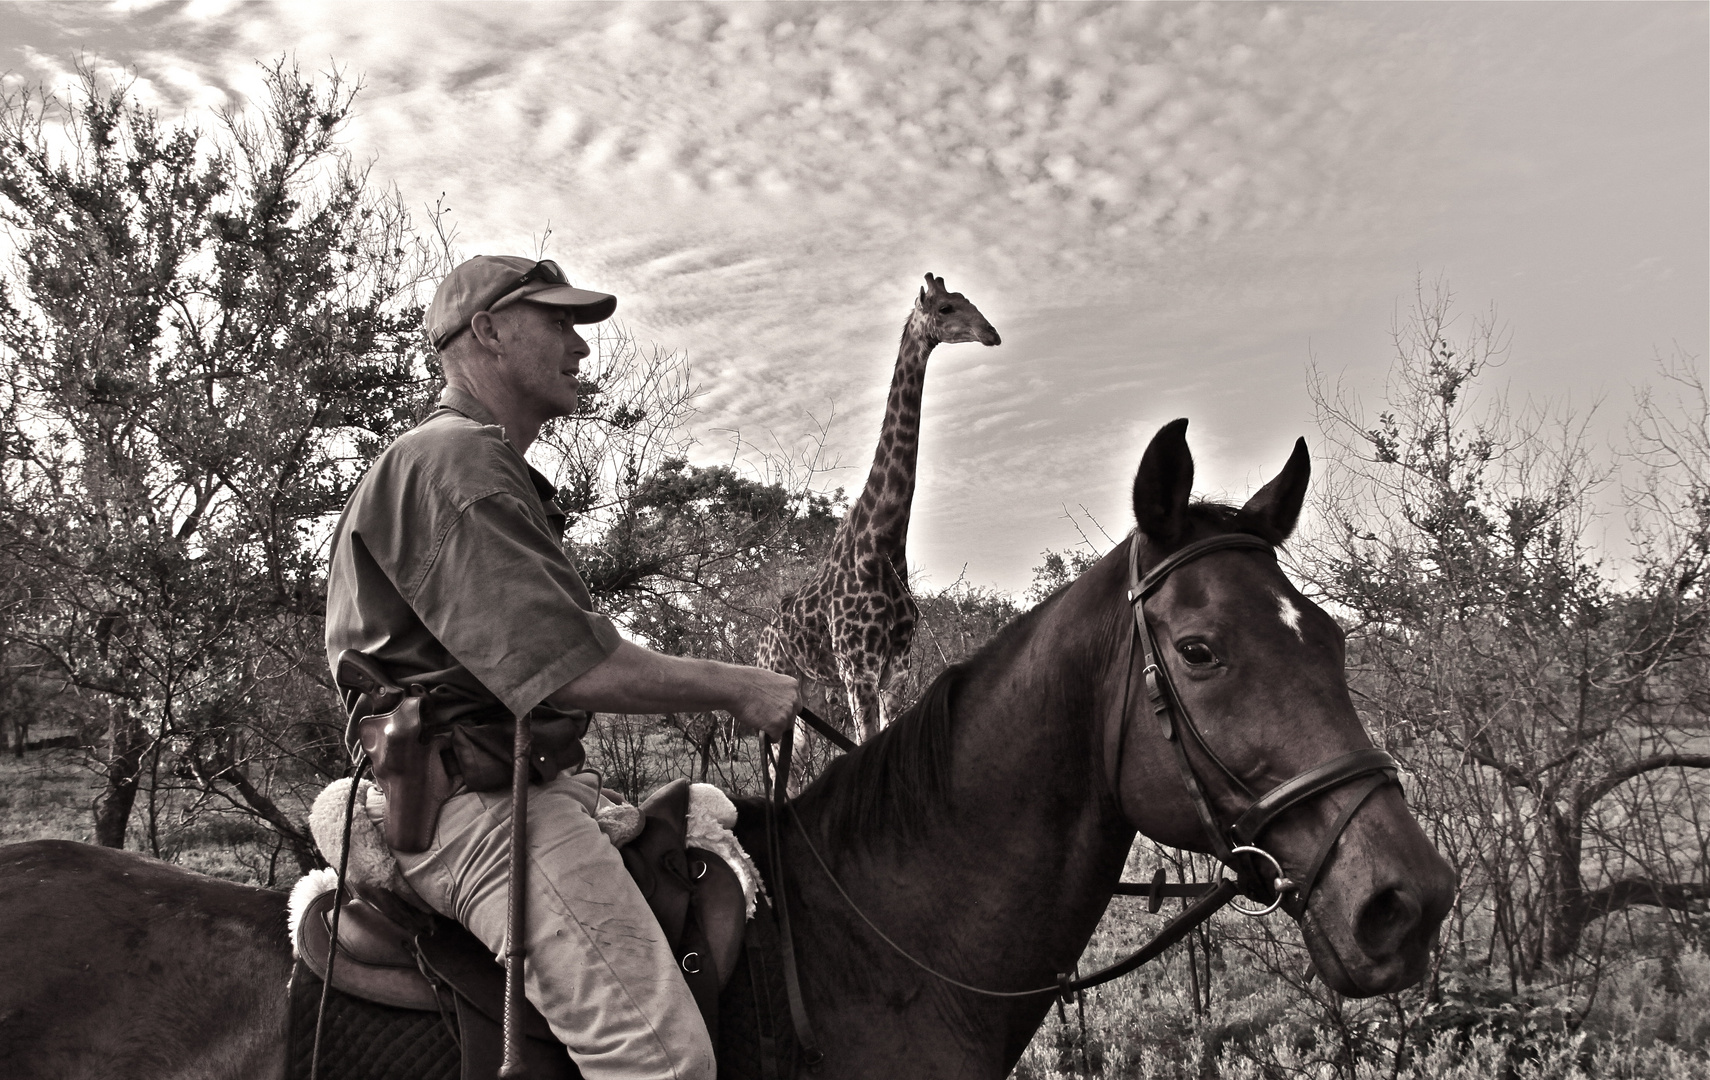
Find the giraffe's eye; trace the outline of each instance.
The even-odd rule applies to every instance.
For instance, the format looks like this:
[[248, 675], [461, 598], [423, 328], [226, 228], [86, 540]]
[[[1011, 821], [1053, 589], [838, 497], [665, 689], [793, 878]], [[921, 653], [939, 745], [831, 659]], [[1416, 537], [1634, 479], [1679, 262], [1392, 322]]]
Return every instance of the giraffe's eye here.
[[1207, 643], [1198, 639], [1190, 639], [1177, 644], [1178, 651], [1191, 667], [1205, 667], [1217, 665], [1220, 661]]
[[944, 315], [952, 314], [955, 310], [953, 306], [954, 305], [946, 304], [939, 307], [939, 314]]

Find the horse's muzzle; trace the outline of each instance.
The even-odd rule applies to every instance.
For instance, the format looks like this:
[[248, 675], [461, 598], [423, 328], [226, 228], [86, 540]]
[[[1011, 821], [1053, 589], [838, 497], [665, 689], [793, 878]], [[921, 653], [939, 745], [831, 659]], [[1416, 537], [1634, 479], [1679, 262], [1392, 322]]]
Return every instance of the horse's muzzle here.
[[1452, 905], [1457, 878], [1401, 804], [1399, 794], [1383, 797], [1372, 813], [1358, 815], [1339, 844], [1326, 873], [1324, 886], [1315, 894], [1301, 923], [1314, 964], [1327, 986], [1347, 996], [1362, 997], [1397, 991], [1418, 983], [1427, 973], [1442, 922]]

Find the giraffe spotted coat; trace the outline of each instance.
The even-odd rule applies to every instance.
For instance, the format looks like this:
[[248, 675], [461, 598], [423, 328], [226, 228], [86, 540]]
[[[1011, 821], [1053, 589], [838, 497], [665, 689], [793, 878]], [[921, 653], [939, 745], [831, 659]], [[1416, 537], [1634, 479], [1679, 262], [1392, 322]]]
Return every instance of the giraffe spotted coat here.
[[924, 374], [929, 355], [938, 344], [976, 341], [991, 347], [1001, 342], [998, 332], [963, 294], [946, 291], [943, 279], [928, 274], [904, 328], [878, 445], [866, 485], [837, 530], [821, 569], [803, 588], [783, 600], [777, 620], [761, 637], [758, 665], [844, 689], [861, 739], [869, 738], [887, 723], [883, 692], [905, 665], [919, 611], [909, 590], [906, 543], [916, 476]]

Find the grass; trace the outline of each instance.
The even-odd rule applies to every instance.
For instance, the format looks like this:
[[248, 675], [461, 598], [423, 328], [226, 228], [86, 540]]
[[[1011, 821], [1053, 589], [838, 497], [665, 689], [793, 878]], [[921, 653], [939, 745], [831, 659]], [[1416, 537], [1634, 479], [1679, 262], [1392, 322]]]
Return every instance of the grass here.
[[[295, 863], [282, 855], [272, 833], [247, 816], [203, 808], [193, 813], [190, 800], [182, 791], [162, 789], [156, 810], [158, 854], [149, 840], [146, 825], [146, 791], [139, 794], [126, 835], [126, 849], [158, 856], [198, 872], [242, 883], [287, 888], [296, 879]], [[104, 786], [104, 777], [90, 766], [86, 752], [75, 746], [0, 754], [0, 845], [55, 838], [94, 844], [93, 805]]]
[[[1293, 987], [1228, 947], [1222, 960], [1213, 962], [1216, 984], [1210, 1011], [1195, 1011], [1184, 960], [1177, 954], [1128, 979], [1087, 992], [1082, 1003], [1050, 1014], [1012, 1074], [1019, 1080], [1066, 1080], [1092, 1076], [1141, 1080], [1605, 1080], [1611, 1078], [1670, 1080], [1710, 1077], [1710, 957], [1690, 950], [1675, 961], [1678, 972], [1672, 979], [1661, 979], [1657, 960], [1636, 963], [1613, 977], [1600, 1005], [1570, 1024], [1555, 1010], [1493, 1010], [1481, 1017], [1461, 1017], [1446, 1027], [1432, 1022], [1453, 1011], [1454, 1002], [1428, 1004], [1418, 992], [1403, 996], [1415, 1025], [1405, 1041], [1395, 1038], [1394, 1001], [1342, 1002], [1340, 1022], [1331, 1022]], [[1342, 1054], [1347, 1032], [1360, 1047], [1352, 1057]]]
[[19, 757], [9, 752], [0, 754], [0, 845], [39, 839], [61, 839], [93, 843], [93, 800], [102, 788], [101, 778], [86, 767], [82, 751], [72, 748], [28, 751]]
[[[1606, 964], [1601, 984], [1589, 1004], [1563, 987], [1523, 987], [1518, 995], [1490, 971], [1441, 969], [1434, 999], [1423, 988], [1363, 1001], [1343, 999], [1305, 977], [1306, 956], [1293, 923], [1278, 916], [1258, 923], [1225, 911], [1209, 923], [1210, 963], [1200, 942], [1191, 954], [1184, 942], [1133, 975], [1086, 992], [1081, 1002], [1051, 1011], [1012, 1074], [1019, 1080], [1063, 1080], [1090, 1077], [1160, 1080], [1676, 1080], [1710, 1077], [1710, 957], [1699, 947], [1665, 935]], [[1115, 899], [1080, 964], [1083, 974], [1118, 959], [1155, 933], [1174, 906], [1157, 916], [1147, 915], [1142, 901]], [[1125, 875], [1132, 880], [1147, 879], [1151, 868], [1135, 859]]]

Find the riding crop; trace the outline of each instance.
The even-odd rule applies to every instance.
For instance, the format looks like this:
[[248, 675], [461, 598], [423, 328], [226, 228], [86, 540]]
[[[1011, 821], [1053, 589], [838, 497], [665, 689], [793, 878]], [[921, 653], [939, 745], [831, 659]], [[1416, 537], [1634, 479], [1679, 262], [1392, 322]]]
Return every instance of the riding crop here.
[[511, 835], [508, 910], [505, 963], [506, 973], [502, 1027], [503, 1049], [499, 1076], [505, 1080], [518, 1080], [527, 1074], [522, 1060], [522, 1011], [524, 1000], [523, 982], [527, 860], [526, 854], [527, 800], [530, 771], [531, 732], [529, 716], [524, 713], [516, 716], [513, 756]]

